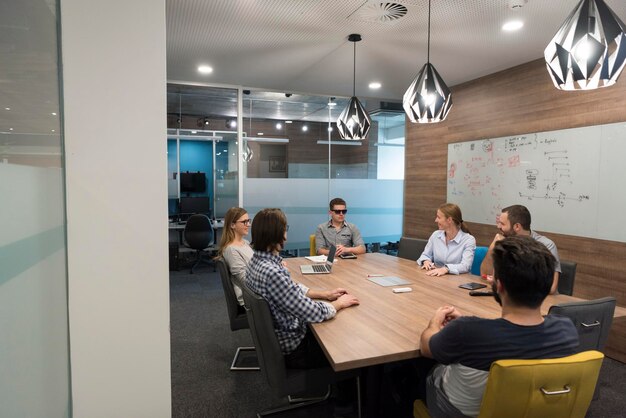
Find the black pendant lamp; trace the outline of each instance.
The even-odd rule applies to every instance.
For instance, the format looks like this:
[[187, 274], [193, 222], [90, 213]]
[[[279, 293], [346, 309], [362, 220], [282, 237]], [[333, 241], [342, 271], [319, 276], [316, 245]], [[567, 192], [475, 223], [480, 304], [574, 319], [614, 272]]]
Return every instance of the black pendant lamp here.
[[357, 34], [350, 34], [348, 40], [354, 44], [353, 65], [353, 94], [347, 107], [341, 113], [337, 121], [337, 128], [342, 139], [349, 140], [361, 140], [366, 138], [369, 132], [371, 125], [371, 120], [369, 115], [356, 96], [355, 91], [356, 67], [356, 42], [362, 41], [361, 35]]
[[626, 38], [624, 24], [606, 4], [603, 0], [581, 0], [563, 24], [544, 51], [544, 55], [548, 71], [556, 88], [569, 91], [576, 90], [588, 90], [611, 86], [616, 82], [626, 62]]
[[422, 68], [403, 96], [403, 107], [406, 114], [413, 123], [434, 123], [443, 121], [447, 116], [452, 106], [452, 101], [451, 92], [435, 68], [430, 62], [430, 37], [431, 15], [431, 1], [429, 0], [428, 17], [428, 43], [427, 62]]

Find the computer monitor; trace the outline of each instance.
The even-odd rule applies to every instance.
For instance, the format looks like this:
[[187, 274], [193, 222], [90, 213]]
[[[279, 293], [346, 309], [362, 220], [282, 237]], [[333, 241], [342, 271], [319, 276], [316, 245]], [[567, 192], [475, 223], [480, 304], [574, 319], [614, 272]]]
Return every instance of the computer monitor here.
[[179, 213], [182, 215], [203, 214], [210, 215], [210, 205], [208, 197], [180, 197]]
[[206, 193], [206, 176], [204, 172], [188, 173], [190, 172], [184, 172], [180, 174], [180, 186], [181, 192], [188, 193]]

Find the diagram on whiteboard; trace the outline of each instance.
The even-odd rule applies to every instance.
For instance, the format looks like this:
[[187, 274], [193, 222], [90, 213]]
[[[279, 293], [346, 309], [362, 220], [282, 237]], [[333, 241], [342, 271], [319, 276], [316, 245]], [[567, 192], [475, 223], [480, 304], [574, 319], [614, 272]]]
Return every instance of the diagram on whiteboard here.
[[[502, 208], [515, 204], [521, 204], [528, 207], [533, 217], [532, 228], [580, 236], [605, 237], [605, 232], [598, 232], [598, 222], [601, 200], [616, 194], [612, 190], [614, 179], [601, 179], [602, 173], [608, 170], [622, 170], [626, 179], [626, 170], [621, 163], [618, 167], [607, 160], [607, 150], [602, 151], [602, 130], [609, 126], [616, 135], [623, 135], [619, 147], [625, 147], [626, 141], [626, 123], [529, 134], [448, 144], [447, 201], [459, 204], [465, 220], [493, 225]], [[623, 155], [623, 151], [608, 150], [609, 155], [616, 153]]]

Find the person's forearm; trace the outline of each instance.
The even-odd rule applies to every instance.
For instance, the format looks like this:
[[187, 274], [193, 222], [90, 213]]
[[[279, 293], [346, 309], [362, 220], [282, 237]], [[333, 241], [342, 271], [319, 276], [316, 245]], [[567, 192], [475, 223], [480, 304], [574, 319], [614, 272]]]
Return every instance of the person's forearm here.
[[317, 250], [317, 254], [320, 255], [327, 255], [329, 254], [329, 250], [325, 248], [322, 247]]
[[432, 354], [429, 347], [429, 343], [432, 336], [438, 331], [436, 328], [429, 325], [429, 327], [425, 329], [421, 335], [420, 340], [420, 350], [421, 356], [425, 357], [432, 358]]
[[487, 252], [482, 262], [480, 267], [480, 271], [481, 275], [493, 275], [493, 266], [492, 249], [490, 248]]
[[307, 296], [312, 299], [322, 299], [326, 300], [327, 298], [325, 292], [309, 289], [305, 296]]
[[360, 246], [353, 247], [348, 249], [348, 251], [353, 253], [356, 254], [364, 254], [366, 251], [366, 249], [364, 245], [358, 245]]
[[555, 271], [553, 279], [553, 283], [551, 287], [550, 294], [556, 294], [558, 289], [559, 274], [560, 273]]

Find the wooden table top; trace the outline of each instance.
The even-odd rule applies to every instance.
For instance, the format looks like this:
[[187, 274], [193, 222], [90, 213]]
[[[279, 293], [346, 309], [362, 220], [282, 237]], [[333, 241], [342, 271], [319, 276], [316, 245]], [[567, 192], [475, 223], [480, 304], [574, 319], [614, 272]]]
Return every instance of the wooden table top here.
[[[345, 288], [360, 300], [360, 305], [344, 309], [334, 318], [326, 322], [310, 325], [335, 371], [339, 371], [419, 357], [419, 338], [437, 308], [444, 305], [453, 305], [464, 315], [473, 315], [486, 318], [499, 318], [502, 310], [493, 297], [472, 297], [468, 295], [469, 291], [458, 287], [461, 283], [474, 282], [488, 283], [476, 275], [447, 275], [440, 277], [429, 277], [413, 261], [378, 253], [366, 253], [355, 259], [340, 259], [333, 264], [332, 274], [302, 275], [299, 265], [312, 263], [304, 258], [289, 258], [285, 259], [293, 279], [313, 289], [327, 290], [339, 287]], [[381, 274], [406, 279], [411, 284], [389, 287], [383, 287], [368, 280], [367, 274]], [[553, 304], [583, 300], [572, 296], [556, 295], [547, 297], [542, 306], [542, 313], [546, 314]], [[392, 293], [393, 287], [411, 287], [414, 291], [406, 293]], [[626, 316], [626, 309], [617, 307], [615, 316]], [[491, 290], [489, 286], [480, 290]]]

